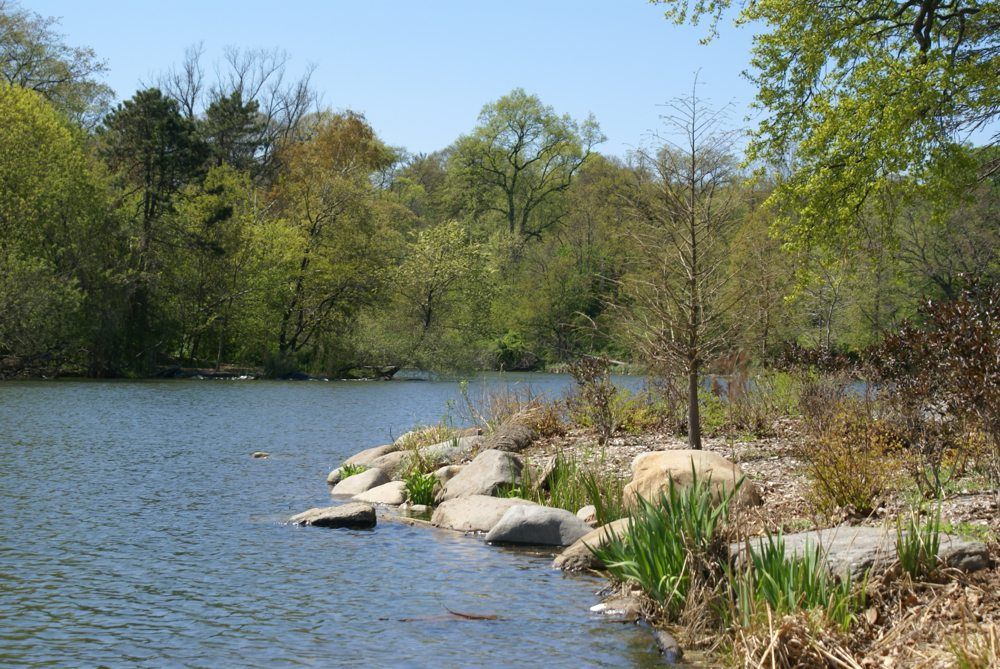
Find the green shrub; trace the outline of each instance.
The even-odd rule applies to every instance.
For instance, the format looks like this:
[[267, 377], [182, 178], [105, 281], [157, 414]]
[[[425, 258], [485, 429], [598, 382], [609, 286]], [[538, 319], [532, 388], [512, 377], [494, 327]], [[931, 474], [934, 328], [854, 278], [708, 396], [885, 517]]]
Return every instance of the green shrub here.
[[728, 420], [728, 410], [726, 401], [721, 397], [710, 391], [703, 389], [699, 389], [698, 397], [702, 434], [719, 434], [726, 425]]
[[933, 572], [937, 566], [937, 558], [940, 546], [941, 522], [941, 509], [939, 505], [935, 514], [925, 523], [920, 522], [918, 513], [911, 511], [907, 519], [905, 529], [901, 519], [897, 518], [896, 537], [896, 549], [898, 559], [903, 570], [913, 578], [922, 578]]
[[727, 389], [727, 429], [761, 438], [773, 435], [775, 424], [780, 418], [797, 414], [799, 399], [799, 384], [794, 376], [786, 372], [761, 373], [743, 380], [732, 380]]
[[783, 536], [769, 534], [763, 540], [750, 542], [745, 569], [729, 572], [729, 580], [740, 625], [751, 626], [762, 604], [778, 615], [791, 614], [801, 610], [821, 609], [829, 620], [846, 631], [863, 605], [862, 595], [855, 596], [850, 578], [839, 579], [830, 573], [819, 547], [807, 545], [802, 555], [786, 556]]
[[404, 476], [405, 491], [407, 500], [412, 504], [417, 505], [432, 505], [434, 501], [434, 490], [437, 480], [433, 473], [422, 474], [415, 471]]
[[341, 465], [340, 469], [341, 473], [341, 480], [346, 479], [352, 476], [366, 471], [368, 467], [364, 465], [352, 464], [345, 464], [347, 463]]
[[619, 389], [612, 401], [612, 409], [617, 426], [625, 433], [635, 435], [664, 430], [675, 430], [682, 420], [684, 410], [679, 404], [670, 401], [666, 396], [660, 395], [648, 389], [633, 393], [626, 389]]

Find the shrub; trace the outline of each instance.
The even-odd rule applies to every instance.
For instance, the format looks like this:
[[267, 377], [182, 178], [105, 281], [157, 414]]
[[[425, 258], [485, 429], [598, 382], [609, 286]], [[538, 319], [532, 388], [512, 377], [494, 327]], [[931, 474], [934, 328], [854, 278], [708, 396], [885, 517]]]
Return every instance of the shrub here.
[[422, 474], [415, 471], [404, 476], [404, 481], [407, 500], [412, 504], [417, 505], [432, 505], [434, 500], [434, 490], [437, 480], [433, 473]]
[[806, 472], [812, 482], [813, 501], [820, 510], [828, 513], [837, 507], [860, 516], [870, 515], [887, 494], [895, 487], [902, 443], [889, 424], [871, 417], [864, 403], [854, 400], [840, 402], [838, 410], [826, 417], [824, 423], [813, 423], [800, 454], [806, 462]]
[[749, 542], [745, 569], [729, 572], [729, 580], [740, 624], [750, 626], [763, 605], [778, 615], [792, 614], [802, 610], [821, 609], [829, 620], [846, 631], [857, 613], [863, 606], [863, 595], [855, 596], [850, 578], [838, 579], [830, 573], [819, 547], [807, 545], [802, 555], [786, 556], [783, 536], [768, 534], [763, 540]]
[[468, 381], [462, 380], [459, 385], [461, 403], [457, 408], [459, 419], [464, 422], [479, 425], [486, 434], [491, 434], [503, 423], [515, 415], [536, 409], [545, 404], [542, 398], [535, 396], [530, 387], [484, 387], [476, 398], [472, 395]]
[[734, 431], [759, 437], [773, 436], [776, 422], [784, 417], [796, 414], [798, 410], [800, 385], [792, 374], [785, 372], [777, 372], [756, 375], [743, 380], [731, 380], [726, 393], [727, 427]]
[[615, 424], [625, 433], [635, 435], [666, 429], [675, 429], [680, 423], [683, 410], [664, 396], [657, 394], [648, 388], [637, 393], [633, 393], [626, 389], [619, 389], [612, 400], [612, 409]]
[[341, 464], [340, 470], [341, 472], [341, 480], [348, 478], [352, 476], [366, 471], [368, 467], [364, 465], [350, 464]]
[[586, 356], [569, 365], [569, 371], [576, 384], [575, 393], [569, 400], [572, 412], [579, 417], [578, 422], [583, 425], [591, 426], [596, 430], [599, 444], [603, 446], [614, 433], [617, 427], [613, 407], [616, 390], [610, 379], [610, 361], [605, 357]]
[[907, 519], [905, 529], [901, 520], [897, 518], [896, 539], [896, 549], [898, 559], [903, 570], [913, 578], [922, 578], [933, 572], [937, 566], [937, 558], [940, 546], [941, 520], [941, 509], [939, 505], [934, 516], [929, 518], [925, 524], [920, 522], [918, 513], [911, 511]]

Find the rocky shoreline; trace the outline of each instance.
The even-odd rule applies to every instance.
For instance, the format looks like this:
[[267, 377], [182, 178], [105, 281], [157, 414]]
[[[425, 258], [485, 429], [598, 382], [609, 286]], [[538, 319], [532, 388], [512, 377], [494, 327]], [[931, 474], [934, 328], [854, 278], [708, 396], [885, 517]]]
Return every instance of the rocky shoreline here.
[[[551, 567], [564, 570], [600, 572], [603, 566], [591, 549], [629, 531], [627, 516], [599, 527], [593, 507], [583, 507], [575, 513], [511, 495], [511, 486], [523, 481], [544, 488], [556, 454], [579, 449], [584, 438], [541, 439], [528, 423], [516, 416], [485, 437], [477, 427], [457, 431], [446, 440], [423, 444], [418, 433], [410, 432], [391, 443], [362, 450], [331, 471], [326, 480], [336, 505], [311, 509], [290, 518], [291, 523], [329, 527], [373, 528], [379, 519], [476, 535], [489, 544], [535, 546], [557, 551]], [[601, 452], [602, 465], [621, 474], [626, 482], [623, 493], [626, 504], [653, 497], [670, 485], [688, 486], [693, 476], [710, 483], [720, 496], [738, 481], [742, 482], [734, 502], [754, 535], [773, 528], [784, 533], [786, 552], [791, 556], [807, 545], [820, 546], [831, 570], [858, 578], [887, 568], [895, 556], [896, 531], [885, 524], [846, 525], [796, 532], [769, 513], [775, 503], [787, 505], [786, 495], [769, 479], [774, 473], [730, 444], [710, 444], [708, 449], [693, 452], [674, 440], [621, 440]], [[666, 662], [678, 663], [684, 653], [670, 631], [658, 627], [655, 614], [641, 593], [626, 586], [607, 587], [604, 599], [591, 609], [626, 622], [647, 622]], [[981, 542], [942, 533], [939, 557], [945, 565], [967, 573], [987, 569], [994, 563], [988, 548]], [[434, 505], [410, 505], [404, 476], [417, 464], [434, 475]], [[738, 560], [748, 544], [731, 544], [731, 560]]]

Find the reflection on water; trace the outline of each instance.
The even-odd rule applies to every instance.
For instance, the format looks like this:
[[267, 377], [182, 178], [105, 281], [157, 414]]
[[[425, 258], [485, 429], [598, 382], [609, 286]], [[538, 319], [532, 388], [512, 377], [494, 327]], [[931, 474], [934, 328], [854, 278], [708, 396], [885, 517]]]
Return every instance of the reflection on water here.
[[[165, 666], [375, 666], [450, 667], [496, 665], [595, 666], [652, 666], [658, 659], [643, 629], [611, 623], [588, 612], [601, 581], [565, 576], [548, 568], [549, 553], [496, 550], [473, 538], [388, 522], [366, 533], [285, 526], [290, 514], [329, 502], [324, 475], [352, 452], [390, 440], [416, 422], [435, 422], [458, 393], [456, 382], [320, 383], [173, 381], [167, 382], [73, 382], [0, 384], [0, 665]], [[530, 382], [540, 391], [561, 395], [567, 382], [564, 377], [507, 375], [505, 382]], [[433, 619], [449, 610], [497, 616], [497, 621], [463, 621]], [[253, 450], [270, 451], [269, 460], [250, 459]]]

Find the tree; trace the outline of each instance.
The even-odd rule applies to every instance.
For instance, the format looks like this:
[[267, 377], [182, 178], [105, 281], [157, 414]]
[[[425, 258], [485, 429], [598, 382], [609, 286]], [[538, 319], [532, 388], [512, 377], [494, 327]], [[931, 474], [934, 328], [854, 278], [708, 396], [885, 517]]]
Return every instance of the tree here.
[[[798, 166], [771, 199], [797, 214], [784, 222], [792, 240], [801, 244], [841, 240], [855, 233], [855, 217], [868, 199], [891, 187], [904, 174], [924, 193], [925, 202], [940, 201], [966, 189], [975, 171], [962, 142], [978, 133], [994, 133], [1000, 107], [1000, 3], [995, 0], [839, 0], [817, 3], [807, 0], [761, 0], [735, 3], [731, 0], [653, 0], [665, 4], [667, 17], [679, 22], [710, 17], [713, 27], [732, 4], [743, 8], [737, 22], [765, 26], [755, 38], [750, 79], [758, 86], [757, 106], [767, 114], [751, 140], [749, 160], [773, 163], [794, 152]], [[988, 173], [1000, 167], [1000, 161], [992, 161], [980, 173]], [[995, 145], [997, 133], [984, 141]]]
[[472, 134], [458, 139], [452, 158], [465, 186], [480, 194], [482, 209], [500, 215], [509, 234], [525, 241], [539, 238], [561, 220], [565, 213], [561, 208], [551, 206], [555, 198], [566, 190], [596, 144], [604, 139], [592, 115], [581, 124], [566, 115], [558, 116], [551, 107], [543, 105], [537, 96], [527, 94], [523, 89], [515, 89], [511, 93], [484, 107], [479, 116], [479, 124]]
[[314, 121], [310, 139], [288, 145], [280, 157], [287, 170], [279, 178], [273, 193], [275, 224], [286, 244], [279, 251], [283, 256], [284, 282], [276, 301], [277, 317], [276, 346], [279, 357], [285, 362], [315, 346], [318, 339], [351, 319], [359, 308], [371, 302], [385, 278], [381, 270], [387, 256], [384, 248], [394, 237], [370, 177], [394, 160], [394, 155], [378, 138], [362, 116], [350, 112], [341, 114], [321, 114]]
[[36, 13], [22, 9], [14, 2], [0, 0], [0, 77], [9, 84], [36, 91], [44, 96], [61, 111], [86, 127], [93, 127], [105, 112], [112, 96], [112, 90], [97, 79], [107, 69], [105, 63], [97, 58], [92, 49], [80, 47], [71, 47], [63, 42], [63, 36], [54, 31], [57, 19], [43, 17]]
[[260, 139], [264, 124], [259, 114], [259, 104], [253, 100], [243, 102], [241, 91], [234, 91], [228, 95], [221, 96], [210, 104], [200, 125], [200, 131], [209, 148], [213, 165], [218, 166], [227, 164], [241, 171], [251, 172], [256, 166], [257, 153], [261, 150]]
[[635, 181], [621, 194], [636, 220], [632, 230], [636, 256], [636, 269], [621, 281], [625, 301], [624, 326], [627, 337], [653, 368], [672, 377], [680, 370], [687, 379], [688, 413], [688, 443], [691, 448], [701, 449], [701, 438], [698, 393], [702, 370], [730, 339], [732, 326], [723, 319], [737, 298], [726, 292], [729, 281], [727, 242], [739, 214], [738, 199], [739, 174], [731, 151], [734, 134], [720, 131], [723, 112], [705, 109], [694, 93], [670, 103], [671, 113], [663, 118], [669, 129], [682, 137], [679, 143], [662, 139], [652, 151], [639, 151]]

